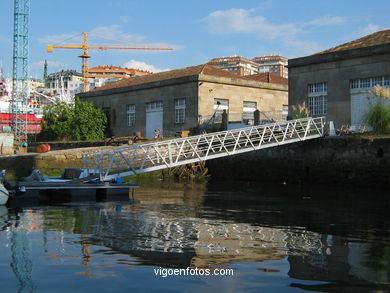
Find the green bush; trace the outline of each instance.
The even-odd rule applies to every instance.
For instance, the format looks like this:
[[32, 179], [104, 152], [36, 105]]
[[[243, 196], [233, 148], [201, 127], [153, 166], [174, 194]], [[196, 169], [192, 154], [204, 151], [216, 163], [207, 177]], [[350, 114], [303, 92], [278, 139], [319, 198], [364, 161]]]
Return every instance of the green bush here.
[[80, 102], [77, 98], [74, 107], [74, 115], [72, 121], [72, 135], [73, 139], [78, 140], [89, 140], [100, 139], [104, 138], [105, 134], [105, 130], [107, 122], [106, 114], [102, 111], [94, 107], [92, 103], [86, 102]]
[[374, 132], [377, 134], [382, 134], [386, 132], [389, 128], [390, 124], [390, 111], [383, 101], [384, 100], [381, 100], [377, 102], [370, 105], [368, 112], [365, 119], [367, 124], [372, 127]]
[[42, 131], [38, 136], [38, 140], [52, 141], [55, 140], [92, 140], [104, 138], [104, 134], [107, 122], [107, 118], [103, 111], [96, 108], [89, 102], [82, 102], [76, 99], [74, 104], [68, 104], [62, 101], [58, 101], [45, 107], [44, 110], [42, 122]]

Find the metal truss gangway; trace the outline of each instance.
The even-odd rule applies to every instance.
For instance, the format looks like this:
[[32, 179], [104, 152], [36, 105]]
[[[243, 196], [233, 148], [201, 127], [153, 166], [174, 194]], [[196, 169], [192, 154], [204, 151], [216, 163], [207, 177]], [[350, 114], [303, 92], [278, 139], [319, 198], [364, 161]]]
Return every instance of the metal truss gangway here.
[[204, 134], [182, 138], [168, 140], [156, 141], [152, 143], [140, 144], [135, 144], [124, 147], [117, 147], [110, 150], [100, 151], [83, 154], [82, 159], [84, 163], [84, 168], [89, 170], [89, 174], [94, 173], [101, 180], [107, 181], [119, 177], [170, 168], [191, 163], [199, 162], [252, 151], [323, 137], [324, 136], [325, 118], [321, 117], [313, 118], [309, 117], [300, 119], [224, 131]]

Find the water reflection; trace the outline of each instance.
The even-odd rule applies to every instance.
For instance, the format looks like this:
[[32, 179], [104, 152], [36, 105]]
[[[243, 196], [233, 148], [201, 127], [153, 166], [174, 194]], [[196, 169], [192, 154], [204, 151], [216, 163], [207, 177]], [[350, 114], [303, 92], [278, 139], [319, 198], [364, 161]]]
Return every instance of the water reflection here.
[[305, 190], [288, 187], [279, 188], [263, 186], [195, 183], [191, 184], [160, 183], [135, 190], [134, 202], [123, 201], [99, 203], [90, 202], [8, 210], [0, 206], [0, 243], [6, 253], [0, 255], [0, 263], [10, 263], [10, 269], [0, 268], [0, 282], [12, 287], [8, 278], [17, 282], [19, 292], [33, 292], [44, 277], [43, 271], [48, 269], [62, 273], [56, 278], [56, 282], [67, 282], [74, 275], [96, 279], [109, 277], [118, 279], [122, 271], [147, 266], [185, 268], [189, 266], [206, 268], [231, 267], [235, 268], [244, 290], [257, 285], [271, 284], [275, 279], [266, 277], [276, 274], [286, 288], [333, 292], [347, 291], [364, 292], [368, 290], [389, 290], [390, 240], [388, 226], [390, 218], [388, 214], [389, 199], [380, 195], [369, 195], [343, 191]]

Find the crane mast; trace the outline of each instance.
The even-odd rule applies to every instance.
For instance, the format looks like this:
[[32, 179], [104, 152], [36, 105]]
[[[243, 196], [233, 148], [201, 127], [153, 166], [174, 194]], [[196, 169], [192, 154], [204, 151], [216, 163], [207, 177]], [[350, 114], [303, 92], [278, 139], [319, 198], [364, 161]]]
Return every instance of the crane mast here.
[[83, 37], [82, 48], [83, 52], [82, 53], [79, 57], [82, 58], [82, 66], [83, 88], [83, 92], [87, 91], [88, 83], [87, 75], [88, 69], [88, 59], [92, 57], [88, 54], [88, 41], [87, 32], [83, 32]]
[[27, 105], [29, 97], [28, 58], [29, 10], [29, 0], [14, 0], [14, 22], [13, 45], [13, 61], [12, 84], [12, 94], [10, 106], [10, 110], [12, 118], [12, 128], [17, 148], [24, 143], [23, 142], [27, 141]]

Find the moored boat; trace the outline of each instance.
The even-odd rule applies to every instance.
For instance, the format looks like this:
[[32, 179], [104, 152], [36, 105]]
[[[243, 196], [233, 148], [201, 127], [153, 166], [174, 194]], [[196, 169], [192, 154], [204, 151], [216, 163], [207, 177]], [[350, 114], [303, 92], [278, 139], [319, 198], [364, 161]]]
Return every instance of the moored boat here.
[[0, 183], [0, 205], [5, 205], [7, 202], [9, 197], [9, 193], [7, 189], [6, 189], [2, 183]]
[[[8, 182], [5, 178], [5, 170], [0, 171], [0, 179], [6, 191], [10, 192], [9, 205], [18, 200], [26, 200], [37, 199], [40, 201], [67, 201], [79, 198], [84, 198], [87, 193], [89, 197], [94, 194], [97, 200], [103, 200], [107, 198], [109, 189], [114, 191], [109, 194], [125, 194], [131, 197], [133, 189], [140, 186], [132, 182], [123, 182], [121, 177], [107, 181], [101, 181], [98, 174], [94, 170], [90, 170], [75, 168], [65, 168], [61, 177], [44, 177], [40, 171], [36, 169], [28, 176], [17, 182]], [[90, 190], [86, 193], [77, 193], [77, 191], [81, 191]], [[95, 190], [95, 193], [90, 193], [91, 190]]]

